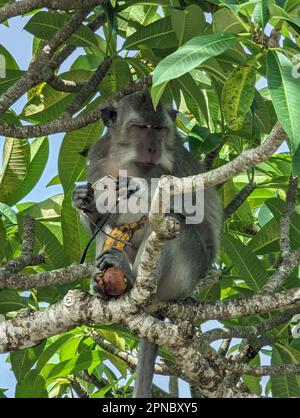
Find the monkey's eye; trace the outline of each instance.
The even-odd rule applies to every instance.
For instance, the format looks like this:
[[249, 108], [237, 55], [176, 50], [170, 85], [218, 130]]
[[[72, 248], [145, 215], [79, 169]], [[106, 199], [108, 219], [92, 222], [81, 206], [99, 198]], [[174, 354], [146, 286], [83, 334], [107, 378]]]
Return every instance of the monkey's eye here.
[[153, 128], [158, 131], [161, 131], [165, 129], [164, 127], [160, 126], [154, 126]]
[[140, 130], [144, 130], [148, 128], [147, 125], [139, 125], [135, 124], [137, 125], [133, 125], [133, 127]]

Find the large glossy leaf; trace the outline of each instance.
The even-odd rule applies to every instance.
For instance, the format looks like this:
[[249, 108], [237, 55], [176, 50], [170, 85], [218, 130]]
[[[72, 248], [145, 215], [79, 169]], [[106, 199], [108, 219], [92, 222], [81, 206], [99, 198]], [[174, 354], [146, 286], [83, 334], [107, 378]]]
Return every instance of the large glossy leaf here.
[[16, 385], [15, 398], [48, 398], [48, 393], [46, 389], [46, 383], [42, 376], [41, 376], [37, 370], [30, 370], [22, 381]]
[[268, 274], [258, 257], [250, 250], [239, 240], [228, 234], [224, 234], [223, 239], [223, 245], [226, 252], [230, 258], [233, 263], [235, 268], [242, 274], [241, 279], [245, 281], [251, 289], [256, 291], [262, 288], [262, 287], [266, 282], [268, 278]]
[[42, 264], [43, 268], [47, 270], [51, 270], [63, 267], [67, 264], [64, 248], [54, 234], [41, 222], [36, 221], [35, 224], [35, 251], [39, 252], [38, 251], [42, 248], [44, 248], [45, 259], [45, 263]]
[[[23, 108], [20, 118], [30, 122], [39, 122], [43, 123], [57, 119], [74, 97], [74, 94], [57, 91], [47, 84], [42, 84], [40, 88], [30, 99]], [[87, 81], [91, 76], [91, 72], [86, 70], [76, 70], [68, 72], [59, 75], [63, 79], [74, 81]]]
[[171, 16], [173, 29], [174, 29], [178, 39], [179, 46], [183, 45], [192, 38], [196, 36], [201, 34], [206, 25], [205, 17], [202, 9], [197, 5], [191, 5], [182, 10], [180, 10], [175, 8], [171, 9]]
[[47, 345], [39, 357], [35, 368], [42, 376], [46, 378], [47, 377], [46, 373], [43, 373], [43, 369], [44, 367], [50, 360], [60, 349], [61, 347], [71, 339], [72, 339], [72, 333], [66, 333], [58, 337], [51, 338], [47, 340]]
[[81, 174], [86, 168], [86, 158], [81, 155], [82, 152], [87, 149], [100, 138], [103, 130], [103, 126], [102, 122], [97, 122], [78, 130], [66, 134], [61, 145], [59, 156], [58, 165], [59, 178], [64, 189], [65, 193], [74, 188], [75, 183]]
[[19, 70], [19, 67], [15, 59], [7, 49], [2, 45], [0, 45], [0, 56], [2, 56], [5, 62], [6, 78], [7, 76], [7, 70]]
[[288, 13], [278, 5], [274, 3], [270, 3], [272, 4], [269, 4], [270, 17], [273, 19], [279, 20], [283, 19], [286, 20], [299, 34], [300, 24], [300, 18], [292, 15]]
[[273, 218], [261, 228], [258, 232], [253, 238], [248, 245], [248, 248], [253, 251], [257, 254], [261, 255], [268, 254], [279, 251], [279, 225], [277, 219]]
[[30, 161], [30, 147], [29, 143], [26, 139], [6, 138], [3, 151], [3, 163], [0, 175], [0, 201], [6, 203], [9, 199], [13, 199], [14, 194], [26, 176]]
[[278, 118], [288, 137], [292, 153], [294, 154], [300, 146], [300, 138], [299, 134], [300, 130], [300, 95], [295, 93], [299, 90], [299, 79], [293, 78], [292, 73], [293, 64], [284, 54], [277, 52], [269, 51], [267, 58], [267, 68], [268, 86]]
[[93, 351], [85, 352], [76, 356], [71, 359], [63, 361], [54, 366], [48, 375], [47, 380], [55, 379], [59, 377], [63, 377], [72, 374], [76, 374], [83, 370], [92, 369], [105, 359], [105, 353], [98, 350]]
[[24, 75], [25, 71], [17, 70], [13, 69], [6, 69], [5, 73], [5, 77], [1, 77], [0, 75], [0, 94], [1, 94], [7, 90], [10, 87]]
[[[82, 220], [81, 222], [79, 211], [75, 209], [72, 205], [71, 200], [71, 196], [72, 192], [65, 196], [62, 207], [61, 219], [63, 236], [63, 244], [64, 250], [69, 262], [79, 262], [88, 241], [91, 238], [82, 225]], [[91, 246], [86, 258], [86, 260], [90, 261], [94, 259], [94, 248], [95, 247]]]
[[27, 305], [28, 299], [25, 297], [21, 297], [15, 290], [9, 289], [1, 289], [0, 292], [0, 314], [4, 314], [13, 311], [17, 311], [21, 309], [28, 308], [28, 303]]
[[224, 85], [222, 93], [222, 109], [224, 118], [227, 123], [229, 128], [233, 130], [237, 130], [242, 129], [246, 115], [254, 99], [256, 76], [256, 59], [252, 59], [248, 62], [237, 67], [232, 71]]
[[19, 383], [34, 365], [45, 347], [45, 342], [44, 342], [34, 347], [23, 350], [11, 352], [10, 357], [11, 366], [16, 378]]
[[[33, 16], [25, 26], [24, 29], [31, 33], [39, 38], [49, 40], [71, 17], [66, 13], [58, 13], [41, 11], [33, 15]], [[91, 29], [86, 26], [82, 24], [78, 30], [68, 39], [67, 43], [78, 46], [87, 47], [98, 47], [97, 39], [94, 33]]]
[[0, 202], [0, 215], [7, 219], [11, 224], [17, 224], [17, 218], [15, 213], [13, 209], [12, 209], [6, 204]]
[[172, 22], [169, 16], [158, 20], [146, 26], [140, 26], [138, 30], [126, 39], [124, 43], [123, 48], [130, 50], [131, 49], [138, 49], [147, 47], [156, 48], [168, 48], [176, 46], [178, 43], [176, 35], [172, 26]]
[[213, 20], [214, 32], [219, 33], [229, 32], [234, 33], [239, 33], [244, 30], [244, 28], [240, 20], [237, 15], [230, 10], [224, 7], [219, 9], [213, 14]]
[[235, 43], [238, 36], [232, 33], [221, 34], [200, 35], [194, 38], [189, 41], [175, 52], [161, 61], [155, 69], [153, 77], [153, 81], [154, 85], [158, 85], [164, 82], [178, 77], [190, 71], [210, 58], [219, 55]]
[[265, 28], [266, 24], [268, 23], [269, 15], [269, 10], [268, 5], [269, 1], [267, 0], [257, 0], [257, 3], [253, 12], [253, 18], [260, 28]]
[[[271, 383], [272, 395], [275, 397], [284, 397], [282, 398], [298, 397], [300, 392], [300, 379], [296, 376], [272, 376], [270, 379]], [[273, 347], [272, 356], [272, 365], [293, 364], [299, 364], [300, 358], [300, 353], [298, 350], [295, 354], [295, 349], [289, 346], [285, 346], [277, 344], [276, 347]]]
[[33, 217], [34, 219], [46, 221], [54, 221], [60, 219], [62, 200], [63, 202], [63, 195], [56, 195], [52, 197], [45, 200], [41, 202], [31, 204], [24, 207], [21, 205], [17, 205], [18, 208], [21, 214], [25, 216], [26, 215]]
[[203, 92], [194, 80], [191, 74], [185, 74], [174, 81], [178, 87], [181, 91], [185, 99], [186, 104], [189, 111], [193, 114], [197, 121], [202, 125], [204, 121], [207, 125], [209, 124], [208, 115], [208, 111], [205, 98]]
[[25, 197], [34, 187], [38, 182], [46, 166], [49, 154], [49, 146], [48, 137], [41, 137], [33, 140], [30, 145], [30, 163], [27, 171], [25, 177], [20, 185], [10, 198], [5, 202], [12, 206]]

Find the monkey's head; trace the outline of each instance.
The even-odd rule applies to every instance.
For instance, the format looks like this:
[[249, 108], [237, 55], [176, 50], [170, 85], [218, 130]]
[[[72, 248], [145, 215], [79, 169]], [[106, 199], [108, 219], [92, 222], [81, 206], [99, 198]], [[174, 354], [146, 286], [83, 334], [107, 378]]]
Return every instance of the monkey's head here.
[[174, 158], [173, 157], [174, 143], [176, 136], [175, 120], [176, 116], [176, 111], [167, 109], [167, 107], [160, 103], [155, 111], [151, 99], [148, 93], [140, 92], [126, 96], [118, 103], [117, 107], [107, 107], [102, 110], [102, 118], [111, 135], [113, 157], [118, 159], [121, 167], [129, 169], [133, 166], [137, 167], [139, 171], [150, 172], [159, 169], [163, 172], [172, 172]]

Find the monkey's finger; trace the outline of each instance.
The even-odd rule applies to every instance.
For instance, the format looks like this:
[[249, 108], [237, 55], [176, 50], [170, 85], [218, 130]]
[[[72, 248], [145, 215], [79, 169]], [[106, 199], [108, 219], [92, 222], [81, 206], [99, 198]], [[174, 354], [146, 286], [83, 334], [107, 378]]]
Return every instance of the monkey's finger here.
[[114, 246], [112, 246], [112, 247], [102, 252], [97, 258], [97, 260], [98, 260], [104, 256], [108, 255], [109, 254], [118, 255], [118, 258], [123, 251], [118, 248]]

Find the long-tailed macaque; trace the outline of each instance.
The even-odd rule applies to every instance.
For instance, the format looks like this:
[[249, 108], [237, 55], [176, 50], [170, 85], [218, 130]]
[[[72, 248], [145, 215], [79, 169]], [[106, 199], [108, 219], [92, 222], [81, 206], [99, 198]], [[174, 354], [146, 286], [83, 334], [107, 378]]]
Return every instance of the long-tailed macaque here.
[[[190, 152], [186, 150], [177, 132], [175, 124], [176, 112], [161, 104], [154, 110], [149, 94], [141, 92], [126, 96], [120, 100], [117, 106], [104, 108], [102, 112], [102, 118], [108, 129], [106, 134], [90, 149], [88, 157], [90, 162], [87, 185], [77, 187], [74, 192], [72, 204], [79, 209], [84, 207], [88, 217], [83, 217], [91, 232], [95, 232], [95, 223], [100, 224], [104, 215], [97, 211], [92, 184], [107, 175], [117, 178], [120, 170], [127, 170], [128, 176], [143, 178], [149, 181], [164, 174], [170, 174], [181, 178], [202, 172], [201, 166]], [[160, 300], [175, 300], [190, 297], [195, 286], [201, 279], [213, 261], [218, 247], [222, 218], [222, 213], [217, 194], [213, 188], [204, 191], [204, 220], [197, 224], [186, 224], [184, 212], [176, 215], [180, 221], [181, 226], [179, 236], [165, 244], [156, 270], [158, 285], [156, 297]], [[102, 271], [111, 266], [119, 267], [125, 274], [131, 284], [134, 280], [144, 243], [150, 231], [149, 226], [134, 235], [131, 246], [122, 251], [114, 248], [103, 253], [102, 246], [106, 236], [100, 232], [97, 237], [97, 255], [96, 267]], [[143, 339], [139, 347], [137, 372], [133, 397], [151, 397], [153, 370], [158, 346]], [[142, 214], [121, 213], [110, 215], [104, 230], [108, 232], [115, 226], [128, 222], [135, 222]], [[99, 295], [99, 289], [94, 279], [94, 292]]]

